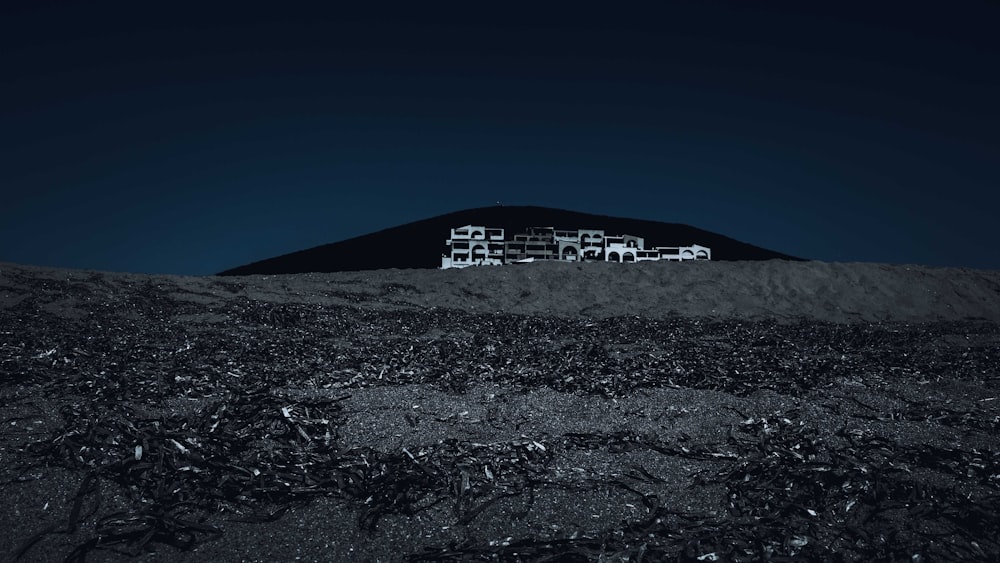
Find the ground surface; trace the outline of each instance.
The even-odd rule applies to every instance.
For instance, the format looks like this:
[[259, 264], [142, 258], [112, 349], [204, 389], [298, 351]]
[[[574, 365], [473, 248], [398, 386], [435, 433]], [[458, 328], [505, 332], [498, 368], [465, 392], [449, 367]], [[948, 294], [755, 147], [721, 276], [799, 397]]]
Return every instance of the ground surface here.
[[0, 560], [272, 561], [277, 560], [652, 560], [731, 561], [791, 558], [860, 561], [995, 560], [1000, 557], [1000, 374], [1000, 273], [867, 264], [762, 262], [616, 265], [543, 264], [458, 271], [399, 271], [237, 278], [147, 276], [44, 269], [0, 264], [0, 519]]

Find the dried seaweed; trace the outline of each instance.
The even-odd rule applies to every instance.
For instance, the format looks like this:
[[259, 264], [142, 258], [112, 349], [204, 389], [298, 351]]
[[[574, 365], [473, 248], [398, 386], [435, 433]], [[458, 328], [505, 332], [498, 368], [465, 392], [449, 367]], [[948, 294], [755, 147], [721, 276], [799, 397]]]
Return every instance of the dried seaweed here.
[[[735, 518], [748, 518], [773, 525], [756, 525], [767, 552], [799, 557], [827, 559], [835, 556], [855, 560], [892, 560], [912, 557], [983, 560], [983, 548], [996, 553], [1000, 546], [993, 538], [1000, 537], [1000, 507], [997, 503], [996, 478], [1000, 473], [998, 452], [924, 446], [905, 446], [862, 432], [840, 432], [847, 444], [835, 445], [820, 437], [820, 431], [785, 416], [745, 420], [737, 445], [741, 445], [741, 461], [716, 477], [729, 488], [729, 513]], [[943, 468], [959, 479], [943, 487], [923, 468], [939, 471]]]
[[[321, 496], [338, 499], [357, 509], [359, 530], [374, 534], [387, 521], [430, 512], [447, 514], [449, 526], [473, 528], [497, 510], [517, 520], [505, 503], [517, 498], [523, 512], [549, 491], [614, 491], [643, 509], [627, 519], [537, 536], [484, 539], [472, 533], [448, 545], [415, 545], [410, 560], [588, 561], [598, 559], [717, 561], [804, 559], [845, 560], [993, 560], [1000, 554], [1000, 460], [994, 439], [1000, 415], [996, 393], [998, 346], [973, 344], [996, 341], [1000, 326], [975, 322], [914, 324], [878, 323], [846, 325], [621, 317], [593, 320], [427, 309], [422, 311], [265, 302], [244, 297], [240, 286], [225, 287], [231, 298], [205, 304], [174, 300], [171, 288], [141, 283], [120, 303], [84, 299], [85, 284], [51, 280], [44, 291], [77, 298], [80, 314], [67, 321], [28, 299], [0, 312], [0, 390], [15, 399], [35, 388], [60, 407], [55, 430], [45, 436], [29, 435], [16, 448], [26, 471], [41, 465], [60, 466], [84, 477], [66, 517], [26, 538], [14, 555], [23, 557], [50, 534], [86, 535], [69, 557], [80, 560], [98, 549], [136, 555], [165, 546], [183, 551], [224, 536], [226, 521], [266, 523]], [[451, 438], [387, 452], [343, 440], [344, 401], [360, 388], [424, 383], [458, 394], [478, 383], [618, 398], [657, 388], [712, 390], [734, 397], [753, 397], [765, 390], [791, 398], [820, 397], [836, 427], [818, 424], [816, 411], [740, 412], [727, 440], [715, 441], [631, 430], [535, 435], [483, 443]], [[667, 480], [645, 467], [628, 461], [616, 474], [562, 473], [558, 461], [581, 450], [609, 456], [652, 455], [695, 465], [686, 485], [693, 495], [720, 490], [722, 500], [715, 512], [684, 511], [663, 502], [653, 491]], [[890, 405], [844, 389], [883, 389], [902, 384], [928, 389], [961, 384], [977, 391], [938, 402], [928, 390], [917, 400], [898, 395]], [[904, 423], [976, 437], [969, 443], [904, 443], [880, 428]], [[108, 485], [128, 499], [128, 506], [103, 506], [97, 495]], [[414, 287], [383, 285], [382, 293], [413, 292]], [[374, 294], [340, 296], [366, 303]]]
[[[745, 421], [728, 446], [738, 451], [737, 459], [723, 470], [699, 477], [699, 481], [720, 483], [726, 487], [728, 515], [684, 513], [659, 505], [655, 497], [630, 489], [644, 499], [651, 513], [647, 518], [589, 534], [557, 538], [524, 538], [486, 543], [429, 548], [407, 559], [413, 561], [591, 561], [601, 558], [619, 560], [740, 561], [780, 560], [905, 561], [953, 560], [988, 561], [1000, 550], [1000, 495], [996, 494], [1000, 457], [996, 451], [970, 452], [955, 448], [903, 447], [866, 434], [842, 434], [850, 439], [839, 445], [820, 438], [821, 432], [802, 423], [793, 412], [782, 415]], [[946, 467], [963, 483], [974, 485], [970, 490], [953, 485], [942, 486], [919, 474], [921, 469], [938, 469]], [[575, 445], [601, 447], [599, 436], [568, 436]], [[630, 440], [620, 436], [607, 439], [650, 447], [649, 439]], [[664, 455], [690, 455], [682, 450], [664, 451]]]

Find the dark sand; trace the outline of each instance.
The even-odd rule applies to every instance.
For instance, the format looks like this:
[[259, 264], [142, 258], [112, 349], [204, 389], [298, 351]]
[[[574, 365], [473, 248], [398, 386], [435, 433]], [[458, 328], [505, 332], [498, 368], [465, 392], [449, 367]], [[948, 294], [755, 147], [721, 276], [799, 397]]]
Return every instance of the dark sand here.
[[[145, 543], [144, 560], [183, 561], [401, 560], [426, 554], [430, 561], [497, 556], [503, 560], [539, 560], [562, 553], [584, 560], [690, 559], [751, 561], [764, 555], [855, 560], [994, 560], [1000, 556], [995, 505], [1000, 496], [1000, 375], [1000, 272], [903, 266], [772, 261], [727, 263], [545, 264], [453, 270], [397, 270], [288, 276], [206, 277], [150, 276], [0, 265], [0, 496], [0, 560], [10, 560], [33, 538], [21, 561], [56, 561], [109, 530], [138, 530], [185, 491], [193, 491], [191, 520], [224, 532], [186, 552], [167, 544], [165, 535], [144, 543], [141, 534], [111, 546], [124, 553]], [[154, 436], [146, 420], [194, 428], [223, 405], [263, 421], [246, 451], [231, 452], [235, 465], [267, 467], [282, 451], [284, 421], [302, 428], [301, 450], [309, 452], [311, 494], [199, 504], [211, 489], [192, 483], [210, 473], [207, 462], [166, 446], [176, 464], [155, 475], [161, 481], [117, 479], [110, 466], [149, 471], [133, 461], [132, 427]], [[40, 456], [25, 444], [81, 444], [102, 443], [100, 455], [67, 447]], [[282, 509], [282, 517], [267, 523], [235, 522], [251, 514]], [[338, 484], [332, 475], [349, 465], [361, 484]], [[333, 449], [316, 455], [322, 429], [333, 430]], [[95, 550], [88, 560], [125, 560], [118, 551]], [[803, 494], [796, 492], [836, 472], [838, 480]], [[383, 499], [381, 491], [398, 486], [406, 495]], [[78, 494], [92, 474], [94, 490]], [[157, 453], [149, 442], [144, 460]]]
[[[553, 263], [444, 270], [389, 270], [284, 276], [208, 277], [151, 276], [74, 270], [54, 270], [0, 263], [0, 307], [9, 307], [29, 296], [12, 277], [59, 281], [85, 286], [98, 279], [91, 289], [93, 299], [107, 299], [119, 291], [151, 284], [180, 300], [210, 306], [236, 297], [272, 303], [295, 303], [325, 305], [351, 305], [362, 303], [375, 307], [456, 308], [472, 311], [591, 318], [636, 315], [658, 319], [677, 315], [702, 318], [793, 319], [803, 318], [830, 322], [887, 321], [917, 322], [972, 319], [1000, 320], [1000, 271], [863, 263], [798, 262], [775, 260], [748, 262], [643, 263], [630, 265]], [[41, 288], [31, 288], [50, 309], [70, 316], [84, 304]]]

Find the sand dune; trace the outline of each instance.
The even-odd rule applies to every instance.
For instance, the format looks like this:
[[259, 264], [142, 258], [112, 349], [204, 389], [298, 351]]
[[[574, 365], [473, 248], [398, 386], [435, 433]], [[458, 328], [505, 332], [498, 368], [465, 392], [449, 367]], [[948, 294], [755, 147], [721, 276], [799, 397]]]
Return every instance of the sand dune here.
[[[133, 291], [137, 288], [158, 287], [160, 291], [203, 302], [240, 296], [272, 303], [363, 304], [387, 308], [434, 307], [466, 309], [478, 312], [504, 311], [512, 313], [601, 318], [622, 315], [635, 315], [652, 318], [684, 317], [805, 319], [838, 322], [892, 320], [910, 322], [978, 319], [1000, 321], [1000, 272], [952, 268], [862, 263], [769, 261], [616, 264], [539, 263], [515, 266], [470, 268], [462, 270], [388, 270], [271, 276], [197, 277], [161, 276], [50, 269], [8, 264], [0, 264], [0, 307], [9, 307], [27, 297], [26, 286], [42, 280], [77, 281], [100, 279], [104, 291]], [[65, 300], [54, 287], [50, 293], [32, 291], [33, 299], [50, 299], [64, 315], [73, 315], [74, 303]]]

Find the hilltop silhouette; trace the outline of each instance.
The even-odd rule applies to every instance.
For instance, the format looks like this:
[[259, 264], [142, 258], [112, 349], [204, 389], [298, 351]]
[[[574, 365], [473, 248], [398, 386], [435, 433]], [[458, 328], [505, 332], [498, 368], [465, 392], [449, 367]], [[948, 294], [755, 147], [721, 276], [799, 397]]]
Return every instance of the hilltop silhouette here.
[[348, 239], [258, 261], [223, 271], [218, 275], [262, 275], [371, 270], [395, 268], [438, 268], [442, 254], [447, 250], [445, 243], [451, 229], [469, 224], [504, 228], [507, 236], [524, 231], [531, 226], [545, 226], [560, 229], [603, 229], [609, 234], [628, 234], [646, 238], [646, 247], [661, 246], [681, 246], [698, 244], [712, 248], [712, 260], [731, 261], [741, 260], [802, 259], [738, 241], [720, 234], [681, 224], [606, 216], [537, 206], [502, 206], [498, 205], [453, 212]]

